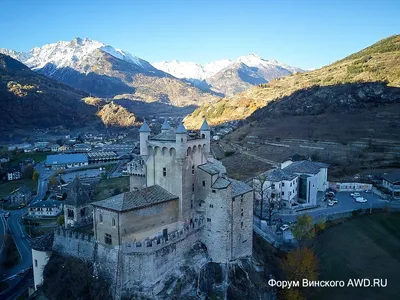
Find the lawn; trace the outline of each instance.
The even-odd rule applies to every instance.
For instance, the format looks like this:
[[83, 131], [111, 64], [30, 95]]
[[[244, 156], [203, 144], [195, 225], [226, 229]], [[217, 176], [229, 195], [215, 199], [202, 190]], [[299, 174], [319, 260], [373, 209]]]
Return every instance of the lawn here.
[[94, 191], [94, 201], [98, 201], [103, 200], [112, 196], [118, 193], [123, 193], [121, 192], [129, 191], [129, 177], [127, 176], [123, 176], [121, 177], [106, 179], [102, 179], [96, 187]]
[[26, 160], [24, 159], [30, 158], [34, 160], [36, 164], [45, 160], [46, 160], [47, 155], [52, 153], [40, 152], [32, 152], [30, 153], [20, 153], [10, 161], [10, 164], [16, 164], [20, 162]]
[[0, 199], [6, 196], [13, 191], [18, 188], [24, 185], [25, 185], [33, 190], [33, 194], [35, 194], [35, 193], [37, 186], [36, 182], [31, 179], [21, 179], [19, 180], [11, 181], [1, 184], [0, 185]]
[[345, 280], [346, 284], [349, 278], [367, 278], [371, 280], [374, 278], [387, 279], [388, 283], [387, 287], [383, 288], [321, 288], [311, 299], [400, 299], [400, 289], [397, 281], [400, 268], [400, 214], [393, 214], [383, 214], [360, 217], [346, 222], [342, 224], [329, 229], [317, 238], [316, 249], [318, 255], [320, 259], [320, 280]]

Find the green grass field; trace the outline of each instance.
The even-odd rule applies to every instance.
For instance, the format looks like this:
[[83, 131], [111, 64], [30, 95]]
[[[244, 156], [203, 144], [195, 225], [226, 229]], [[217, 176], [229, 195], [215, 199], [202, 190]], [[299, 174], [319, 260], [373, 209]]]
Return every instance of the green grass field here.
[[400, 299], [400, 286], [398, 282], [398, 277], [400, 269], [400, 214], [392, 213], [360, 217], [349, 221], [329, 229], [318, 237], [316, 243], [316, 250], [320, 260], [320, 280], [345, 280], [346, 284], [349, 278], [367, 278], [371, 280], [374, 278], [387, 279], [389, 284], [384, 288], [320, 288], [318, 292], [311, 298], [314, 299], [391, 299]]
[[25, 185], [33, 190], [33, 193], [34, 195], [37, 187], [36, 181], [35, 183], [32, 179], [19, 179], [21, 180], [17, 180], [8, 182], [1, 184], [0, 185], [0, 198], [2, 198], [6, 196], [13, 191], [18, 188], [24, 185]]
[[38, 152], [33, 152], [31, 153], [21, 153], [19, 154], [10, 161], [11, 164], [16, 164], [28, 158], [35, 160], [35, 163], [38, 163], [43, 161], [46, 160], [47, 155], [52, 153]]
[[117, 192], [121, 193], [124, 192], [129, 191], [129, 177], [127, 176], [122, 176], [124, 177], [120, 177], [108, 179], [102, 179], [96, 187], [94, 191], [94, 201], [98, 201], [103, 200], [112, 196]]

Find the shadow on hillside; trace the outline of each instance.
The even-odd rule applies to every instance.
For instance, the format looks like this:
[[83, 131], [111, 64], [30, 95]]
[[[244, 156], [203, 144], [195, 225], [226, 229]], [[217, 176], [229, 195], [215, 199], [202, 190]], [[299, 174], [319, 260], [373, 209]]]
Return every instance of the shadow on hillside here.
[[113, 100], [113, 102], [122, 106], [132, 112], [137, 116], [146, 117], [150, 115], [156, 115], [179, 116], [184, 116], [193, 112], [198, 106], [192, 105], [181, 107], [166, 104], [158, 102], [153, 102], [149, 103], [141, 101], [125, 99], [119, 99], [117, 100]]
[[384, 82], [365, 82], [363, 83], [351, 83], [326, 86], [313, 86], [309, 88], [298, 90], [292, 94], [270, 102], [268, 105], [255, 111], [248, 119], [251, 121], [258, 120], [262, 120], [269, 117], [294, 116], [303, 116], [318, 115], [326, 113], [356, 113], [364, 109], [375, 109], [390, 104], [400, 103], [400, 88], [387, 86]]
[[129, 94], [135, 92], [135, 88], [131, 87], [124, 83], [121, 79], [105, 75], [101, 75], [91, 72], [85, 75], [69, 67], [57, 68], [54, 64], [48, 63], [41, 69], [36, 71], [37, 72], [64, 83], [78, 89], [99, 97], [113, 97], [119, 94]]

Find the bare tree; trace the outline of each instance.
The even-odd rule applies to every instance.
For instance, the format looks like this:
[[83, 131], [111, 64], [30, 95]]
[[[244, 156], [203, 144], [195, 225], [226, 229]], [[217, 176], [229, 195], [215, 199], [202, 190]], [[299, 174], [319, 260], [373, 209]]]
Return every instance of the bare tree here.
[[280, 193], [275, 193], [274, 191], [273, 184], [269, 184], [269, 182], [266, 175], [260, 175], [254, 179], [254, 188], [255, 192], [254, 193], [255, 198], [260, 204], [260, 211], [259, 216], [262, 221], [263, 218], [264, 204], [268, 205], [267, 206], [267, 212], [268, 216], [267, 216], [269, 224], [271, 224], [273, 215], [281, 208], [281, 204]]

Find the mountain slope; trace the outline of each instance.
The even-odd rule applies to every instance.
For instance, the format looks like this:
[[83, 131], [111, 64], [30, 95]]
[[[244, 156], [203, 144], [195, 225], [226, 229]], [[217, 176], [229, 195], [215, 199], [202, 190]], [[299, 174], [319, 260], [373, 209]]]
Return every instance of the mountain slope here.
[[168, 62], [154, 63], [153, 65], [157, 68], [171, 74], [176, 77], [184, 79], [192, 83], [196, 86], [207, 91], [211, 91], [228, 96], [231, 96], [248, 88], [255, 85], [268, 82], [273, 79], [288, 75], [297, 72], [303, 72], [303, 70], [280, 63], [275, 60], [265, 60], [254, 54], [240, 57], [234, 61], [228, 59], [216, 61], [207, 64], [203, 67], [199, 64], [188, 62], [180, 62], [175, 60], [169, 63]]
[[30, 70], [28, 67], [7, 55], [0, 54], [0, 109], [1, 113], [0, 124], [0, 132], [12, 131], [15, 129], [20, 129], [28, 131], [33, 128], [43, 128], [63, 125], [66, 128], [81, 127], [91, 125], [99, 125], [103, 124], [109, 126], [130, 126], [134, 124], [135, 116], [120, 105], [108, 102], [100, 99], [94, 102], [87, 98], [87, 94], [78, 90]]
[[[344, 112], [357, 97], [350, 96], [360, 93], [362, 99], [369, 101], [374, 101], [372, 95], [363, 90], [377, 87], [370, 87], [351, 85], [351, 90], [345, 90], [336, 87], [343, 84], [385, 82], [390, 87], [400, 87], [400, 34], [383, 40], [361, 51], [323, 68], [309, 72], [293, 74], [250, 89], [231, 98], [225, 98], [214, 104], [202, 106], [186, 118], [185, 124], [190, 127], [200, 125], [204, 117], [212, 124], [216, 124], [231, 120], [247, 118], [258, 109], [268, 106], [262, 110], [271, 114], [274, 110], [276, 117], [284, 106], [285, 114], [296, 115], [319, 114], [325, 112], [324, 98], [321, 93], [321, 89], [312, 88], [313, 95], [306, 91], [313, 87], [327, 87], [322, 93], [329, 93], [331, 101], [337, 102]], [[375, 97], [377, 102], [387, 97], [386, 92], [389, 91], [385, 87], [376, 88], [383, 92]], [[266, 114], [258, 112], [256, 116], [266, 116]], [[297, 109], [290, 109], [291, 105], [296, 105]], [[310, 109], [310, 105], [316, 109]], [[310, 103], [311, 99], [315, 102]]]
[[62, 41], [55, 43], [33, 48], [29, 53], [20, 53], [10, 50], [0, 49], [0, 52], [8, 53], [27, 65], [34, 70], [49, 77], [70, 85], [97, 96], [102, 97], [124, 97], [142, 100], [147, 102], [160, 101], [179, 106], [208, 103], [217, 101], [218, 97], [202, 92], [197, 88], [155, 68], [146, 61], [123, 51], [93, 40], [77, 38], [69, 42]]
[[68, 86], [31, 71], [28, 67], [6, 55], [0, 53], [0, 109], [2, 116], [0, 119], [0, 130], [16, 127], [23, 127], [27, 129], [33, 127], [44, 127], [58, 125], [80, 126], [89, 121], [95, 121], [94, 114], [96, 111], [81, 100], [86, 94]]

